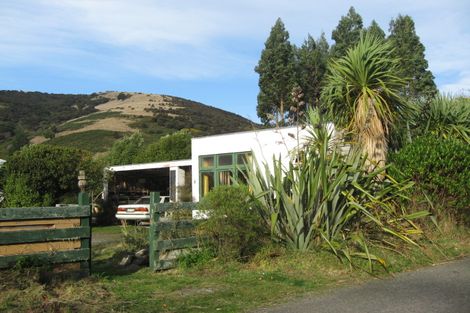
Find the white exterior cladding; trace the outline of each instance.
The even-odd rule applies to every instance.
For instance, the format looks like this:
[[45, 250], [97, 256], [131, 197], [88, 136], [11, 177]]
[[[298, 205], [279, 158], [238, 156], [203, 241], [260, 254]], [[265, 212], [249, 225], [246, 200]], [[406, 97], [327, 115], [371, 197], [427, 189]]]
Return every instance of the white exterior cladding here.
[[281, 157], [283, 163], [287, 163], [289, 152], [293, 150], [304, 142], [308, 132], [297, 127], [287, 127], [285, 128], [260, 130], [218, 135], [196, 138], [192, 138], [192, 193], [194, 202], [198, 202], [200, 197], [200, 156], [222, 154], [227, 153], [248, 152], [252, 152], [259, 164], [266, 163], [272, 167], [273, 155], [277, 158]]
[[150, 169], [169, 168], [173, 168], [183, 166], [189, 166], [192, 164], [191, 160], [177, 160], [175, 161], [169, 161], [149, 163], [134, 164], [122, 165], [117, 165], [108, 167], [108, 170], [115, 172], [130, 171]]

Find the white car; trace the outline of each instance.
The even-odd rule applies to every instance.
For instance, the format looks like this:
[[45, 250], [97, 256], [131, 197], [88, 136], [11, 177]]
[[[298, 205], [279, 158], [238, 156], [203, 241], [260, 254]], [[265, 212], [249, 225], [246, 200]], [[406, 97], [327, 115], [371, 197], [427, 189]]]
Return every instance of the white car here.
[[[145, 196], [140, 198], [133, 204], [119, 205], [117, 209], [116, 218], [122, 221], [132, 220], [135, 221], [150, 221], [150, 196]], [[160, 196], [160, 203], [167, 202], [170, 198], [167, 196]]]

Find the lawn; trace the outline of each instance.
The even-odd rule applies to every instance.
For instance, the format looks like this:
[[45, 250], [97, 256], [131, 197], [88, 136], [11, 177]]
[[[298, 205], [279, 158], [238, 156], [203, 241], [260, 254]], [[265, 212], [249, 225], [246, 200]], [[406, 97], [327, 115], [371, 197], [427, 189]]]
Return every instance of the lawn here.
[[[247, 263], [225, 262], [215, 259], [204, 264], [189, 269], [179, 268], [162, 272], [153, 272], [147, 267], [121, 267], [117, 265], [124, 254], [122, 243], [112, 243], [93, 246], [93, 273], [91, 277], [76, 281], [72, 280], [45, 284], [38, 283], [38, 274], [31, 270], [13, 271], [5, 272], [0, 284], [0, 311], [29, 312], [243, 312], [284, 302], [290, 299], [313, 292], [325, 292], [339, 286], [356, 284], [374, 278], [362, 270], [352, 269], [341, 263], [331, 253], [319, 251], [301, 253], [273, 247], [260, 251], [254, 259]], [[396, 273], [470, 254], [470, 234], [468, 230], [459, 230], [446, 235], [436, 236], [434, 244], [428, 244], [425, 249], [426, 255], [416, 251], [403, 251], [406, 256], [390, 252], [387, 256], [389, 273], [378, 269], [376, 275], [380, 277], [387, 277]], [[107, 234], [119, 232], [119, 227], [94, 228], [96, 232]], [[441, 254], [435, 244], [439, 245], [446, 257]]]

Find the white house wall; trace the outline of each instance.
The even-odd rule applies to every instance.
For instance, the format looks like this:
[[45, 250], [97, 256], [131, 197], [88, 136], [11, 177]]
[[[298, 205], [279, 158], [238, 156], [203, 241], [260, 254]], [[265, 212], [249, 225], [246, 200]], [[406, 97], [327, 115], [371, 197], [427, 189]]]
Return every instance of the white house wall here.
[[280, 157], [285, 165], [288, 161], [289, 152], [293, 150], [304, 142], [307, 136], [307, 131], [296, 127], [286, 127], [288, 128], [273, 129], [253, 131], [229, 134], [217, 135], [192, 139], [192, 192], [194, 201], [199, 201], [199, 160], [200, 156], [219, 154], [251, 151], [259, 164], [266, 163], [272, 167], [272, 160], [274, 155], [277, 159]]

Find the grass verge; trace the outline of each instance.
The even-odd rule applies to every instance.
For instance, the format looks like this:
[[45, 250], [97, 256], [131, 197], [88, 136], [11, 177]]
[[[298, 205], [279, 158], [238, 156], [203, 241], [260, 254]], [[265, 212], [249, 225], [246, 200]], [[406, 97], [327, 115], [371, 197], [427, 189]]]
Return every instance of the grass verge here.
[[[17, 271], [2, 272], [13, 276], [2, 278], [0, 286], [0, 311], [11, 312], [212, 312], [246, 312], [258, 307], [275, 305], [312, 292], [325, 292], [338, 286], [351, 285], [370, 280], [372, 276], [360, 270], [352, 269], [338, 261], [332, 254], [322, 251], [312, 251], [301, 253], [274, 246], [263, 249], [254, 259], [247, 263], [224, 262], [214, 259], [204, 264], [188, 269], [182, 268], [156, 273], [145, 267], [132, 266], [123, 268], [116, 265], [125, 253], [122, 243], [94, 245], [93, 254], [93, 276], [82, 280], [58, 282], [46, 285], [39, 283], [32, 273]], [[427, 244], [424, 248], [424, 253], [416, 250], [402, 250], [402, 254], [386, 252], [389, 274], [377, 267], [376, 276], [381, 277], [388, 277], [394, 273], [411, 270], [434, 263], [438, 263], [470, 254], [470, 231], [466, 229], [454, 229], [453, 231], [433, 237], [434, 244]], [[115, 228], [104, 228], [103, 232], [116, 231]]]

